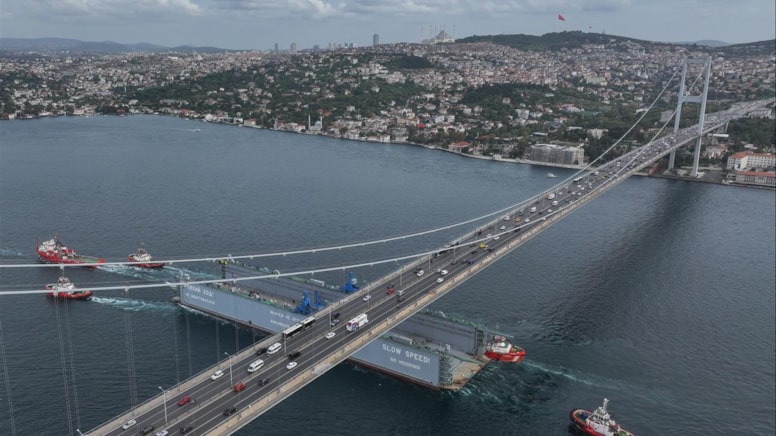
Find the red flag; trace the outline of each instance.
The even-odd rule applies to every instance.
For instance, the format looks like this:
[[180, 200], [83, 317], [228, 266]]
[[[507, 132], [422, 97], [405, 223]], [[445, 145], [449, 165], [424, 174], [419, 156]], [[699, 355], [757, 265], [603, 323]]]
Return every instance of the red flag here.
[[561, 21], [565, 21], [565, 18], [561, 15], [559, 14], [558, 16], [558, 20]]

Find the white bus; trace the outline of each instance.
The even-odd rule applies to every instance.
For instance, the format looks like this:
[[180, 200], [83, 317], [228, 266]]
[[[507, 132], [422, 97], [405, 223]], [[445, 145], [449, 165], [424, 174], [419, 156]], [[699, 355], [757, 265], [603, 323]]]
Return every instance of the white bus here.
[[304, 329], [303, 325], [299, 323], [296, 323], [282, 331], [282, 333], [286, 339], [293, 337], [296, 334], [300, 332]]
[[354, 331], [366, 324], [368, 322], [368, 318], [366, 313], [362, 313], [354, 318], [347, 322], [346, 327], [347, 331]]

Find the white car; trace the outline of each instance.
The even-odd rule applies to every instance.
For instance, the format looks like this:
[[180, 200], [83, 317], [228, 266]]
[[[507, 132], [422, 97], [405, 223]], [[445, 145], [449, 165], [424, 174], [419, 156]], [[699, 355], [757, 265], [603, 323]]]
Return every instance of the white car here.
[[124, 424], [122, 425], [122, 429], [126, 430], [136, 425], [136, 421], [135, 419], [131, 419]]
[[499, 240], [500, 238], [500, 236], [495, 236], [494, 235], [493, 240]]
[[218, 370], [215, 372], [210, 376], [211, 380], [216, 380], [220, 378], [224, 375], [224, 372], [222, 370]]
[[419, 277], [423, 276], [424, 275], [424, 271], [422, 269], [420, 270], [415, 274]]
[[286, 368], [290, 370], [291, 369], [295, 368], [297, 366], [297, 362], [295, 362], [291, 361], [293, 362], [288, 363], [286, 367]]
[[367, 302], [371, 299], [371, 295], [367, 295], [363, 297], [363, 301]]
[[441, 283], [445, 280], [441, 277], [440, 277], [436, 279], [437, 284], [438, 283]]
[[503, 224], [501, 227], [500, 225], [500, 230], [505, 230], [506, 228]]
[[443, 276], [447, 275], [448, 273], [448, 271], [444, 269], [440, 270], [439, 273]]
[[156, 433], [155, 432], [155, 436], [168, 436], [168, 434], [169, 434], [167, 430], [162, 430]]
[[330, 332], [325, 335], [325, 339], [330, 339], [334, 337], [335, 336], [335, 332]]

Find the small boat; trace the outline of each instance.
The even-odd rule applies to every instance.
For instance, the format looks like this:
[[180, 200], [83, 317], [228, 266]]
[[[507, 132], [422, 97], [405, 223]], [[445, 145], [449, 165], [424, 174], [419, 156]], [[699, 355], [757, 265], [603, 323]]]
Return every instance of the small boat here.
[[548, 178], [557, 178], [557, 175], [554, 174], [550, 172], [548, 172], [547, 175]]
[[610, 416], [607, 410], [608, 399], [604, 398], [603, 405], [597, 408], [592, 412], [585, 409], [575, 409], [570, 412], [570, 417], [575, 428], [587, 435], [596, 436], [634, 436], [632, 433], [620, 427]]
[[493, 360], [508, 362], [520, 362], [524, 357], [526, 353], [525, 350], [520, 347], [507, 342], [505, 336], [494, 336], [490, 342], [487, 345], [485, 356]]
[[62, 264], [82, 264], [87, 267], [96, 268], [98, 264], [104, 263], [104, 259], [89, 256], [79, 255], [74, 250], [67, 247], [56, 237], [38, 244], [36, 251], [41, 261], [45, 263]]
[[150, 269], [158, 269], [164, 267], [164, 262], [155, 262], [150, 254], [145, 248], [141, 246], [137, 250], [136, 252], [128, 255], [129, 262], [133, 262], [133, 266]]
[[81, 300], [87, 299], [94, 293], [90, 290], [78, 290], [72, 282], [66, 276], [60, 276], [57, 283], [48, 284], [44, 286], [49, 292], [46, 294], [50, 297], [64, 299]]

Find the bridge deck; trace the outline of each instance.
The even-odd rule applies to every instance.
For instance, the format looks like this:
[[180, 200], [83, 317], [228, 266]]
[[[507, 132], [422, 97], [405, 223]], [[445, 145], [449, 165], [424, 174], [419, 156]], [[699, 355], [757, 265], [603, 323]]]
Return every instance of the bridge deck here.
[[[438, 283], [439, 276], [430, 272], [419, 278], [411, 269], [430, 265], [432, 254], [419, 258], [409, 267], [394, 272], [327, 308], [319, 316], [324, 319], [332, 310], [341, 311], [344, 321], [360, 313], [367, 313], [370, 321], [363, 327], [348, 333], [342, 323], [332, 330], [326, 322], [317, 323], [311, 328], [289, 339], [276, 335], [235, 355], [226, 366], [224, 361], [90, 431], [90, 435], [136, 434], [139, 428], [157, 427], [175, 432], [180, 428], [193, 426], [192, 434], [224, 435], [233, 433], [329, 370], [355, 352], [543, 231], [638, 171], [649, 166], [669, 153], [697, 138], [699, 129], [690, 127], [679, 131], [634, 150], [573, 181], [556, 186], [551, 192], [542, 193], [526, 201], [506, 215], [506, 221], [501, 217], [485, 226], [459, 237], [459, 244], [434, 259], [435, 265], [448, 265], [449, 274]], [[738, 105], [730, 110], [706, 116], [704, 132], [710, 131], [731, 120], [774, 101], [770, 100]], [[284, 351], [272, 356], [262, 355], [265, 365], [259, 372], [248, 374], [246, 369], [260, 347], [266, 347], [275, 342], [281, 343]], [[399, 275], [403, 284], [403, 301], [399, 302], [396, 295], [379, 297], [364, 303], [362, 297], [371, 291], [399, 281]], [[295, 369], [286, 369], [286, 353], [296, 349], [302, 353]], [[178, 397], [185, 394], [197, 398], [196, 406], [176, 407]], [[210, 374], [217, 369], [229, 372], [217, 380], [210, 380]], [[239, 382], [247, 383], [246, 390], [233, 392], [232, 385]], [[132, 418], [138, 423], [126, 431], [120, 427]], [[222, 412], [232, 406], [238, 408], [235, 414], [224, 416]], [[329, 340], [322, 337], [331, 330], [336, 335]], [[487, 250], [476, 248], [479, 243], [488, 244]], [[261, 379], [270, 379], [267, 384], [259, 384]]]

